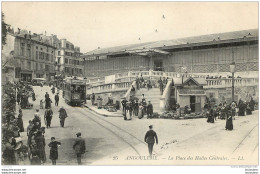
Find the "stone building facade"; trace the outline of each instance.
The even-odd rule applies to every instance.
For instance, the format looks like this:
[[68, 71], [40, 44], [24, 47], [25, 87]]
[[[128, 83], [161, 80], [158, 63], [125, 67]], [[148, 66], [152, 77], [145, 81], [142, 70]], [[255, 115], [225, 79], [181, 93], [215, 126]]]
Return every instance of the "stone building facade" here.
[[39, 34], [33, 34], [29, 31], [19, 29], [18, 32], [12, 33], [7, 33], [7, 40], [6, 47], [8, 47], [9, 54], [11, 54], [14, 60], [15, 74], [15, 79], [23, 81], [30, 81], [34, 78], [45, 78], [49, 81], [55, 74], [54, 68], [55, 48], [52, 41], [50, 37], [42, 34], [38, 35]]
[[73, 44], [65, 39], [58, 39], [57, 36], [53, 36], [54, 38], [55, 44], [57, 48], [56, 51], [55, 67], [56, 75], [59, 76], [65, 77], [70, 76], [78, 76], [82, 77], [83, 75], [83, 62], [81, 57], [79, 56], [81, 55], [80, 51], [80, 47], [77, 47]]
[[258, 29], [250, 29], [252, 30], [247, 30], [199, 36], [170, 40], [120, 46], [108, 48], [99, 48], [83, 55], [85, 62], [85, 76], [96, 76], [96, 77], [129, 71], [146, 70], [164, 71], [182, 73], [182, 71], [189, 73], [213, 73], [222, 74], [229, 73], [229, 64], [234, 60], [236, 64], [236, 70], [237, 74], [249, 73], [257, 75], [258, 73]]

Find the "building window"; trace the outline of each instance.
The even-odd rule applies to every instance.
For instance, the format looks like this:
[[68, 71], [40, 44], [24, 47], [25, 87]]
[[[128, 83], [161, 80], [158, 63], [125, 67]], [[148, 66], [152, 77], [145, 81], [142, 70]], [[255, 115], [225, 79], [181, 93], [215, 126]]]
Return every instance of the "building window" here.
[[46, 53], [46, 61], [49, 61], [49, 55], [50, 54]]
[[39, 59], [39, 53], [40, 52], [36, 51], [36, 59]]
[[36, 71], [38, 71], [38, 67], [39, 69], [38, 64], [38, 63], [36, 63]]
[[20, 55], [25, 56], [25, 51], [24, 53], [25, 49], [24, 51], [25, 47], [25, 44], [23, 43], [21, 43], [21, 50]]
[[49, 71], [49, 65], [45, 65], [45, 71]]
[[69, 44], [66, 44], [66, 48], [69, 49]]
[[68, 60], [69, 59], [65, 58], [65, 64], [68, 64]]
[[40, 70], [43, 70], [43, 64], [40, 64]]
[[58, 56], [60, 56], [60, 51], [58, 51]]
[[30, 57], [31, 57], [31, 45], [29, 44], [27, 44], [27, 56]]
[[38, 49], [38, 46], [36, 46], [36, 49]]
[[31, 70], [31, 62], [27, 62], [27, 69], [30, 70]]

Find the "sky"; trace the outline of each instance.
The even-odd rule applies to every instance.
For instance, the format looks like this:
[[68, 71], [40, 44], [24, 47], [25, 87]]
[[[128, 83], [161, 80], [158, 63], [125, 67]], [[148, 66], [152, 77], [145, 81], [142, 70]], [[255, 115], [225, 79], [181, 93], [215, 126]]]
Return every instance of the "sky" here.
[[168, 40], [178, 38], [208, 34], [250, 29], [258, 28], [258, 2], [2, 2], [2, 11], [5, 15], [5, 21], [17, 30], [17, 28], [26, 29], [32, 31], [32, 33], [43, 33], [46, 31], [47, 35], [56, 34], [59, 39], [64, 38], [81, 48], [81, 52], [84, 53], [95, 49], [109, 47], [146, 42], [162, 40]]

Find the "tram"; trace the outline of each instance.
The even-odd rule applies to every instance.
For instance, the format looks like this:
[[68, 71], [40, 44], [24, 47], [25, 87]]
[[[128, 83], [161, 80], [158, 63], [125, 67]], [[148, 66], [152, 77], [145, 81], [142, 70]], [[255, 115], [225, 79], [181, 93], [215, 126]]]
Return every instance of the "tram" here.
[[67, 77], [65, 80], [63, 88], [64, 94], [63, 93], [63, 98], [64, 98], [66, 103], [72, 106], [80, 106], [84, 103], [86, 103], [86, 80], [82, 79]]

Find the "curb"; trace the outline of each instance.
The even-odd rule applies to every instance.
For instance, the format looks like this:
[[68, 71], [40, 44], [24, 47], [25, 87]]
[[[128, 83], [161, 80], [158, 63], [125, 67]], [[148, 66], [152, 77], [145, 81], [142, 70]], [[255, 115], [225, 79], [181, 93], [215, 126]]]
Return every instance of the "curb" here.
[[106, 117], [124, 117], [122, 116], [114, 116], [105, 114], [101, 114], [98, 112], [94, 110], [86, 105], [83, 106], [89, 109], [89, 110], [99, 115]]

